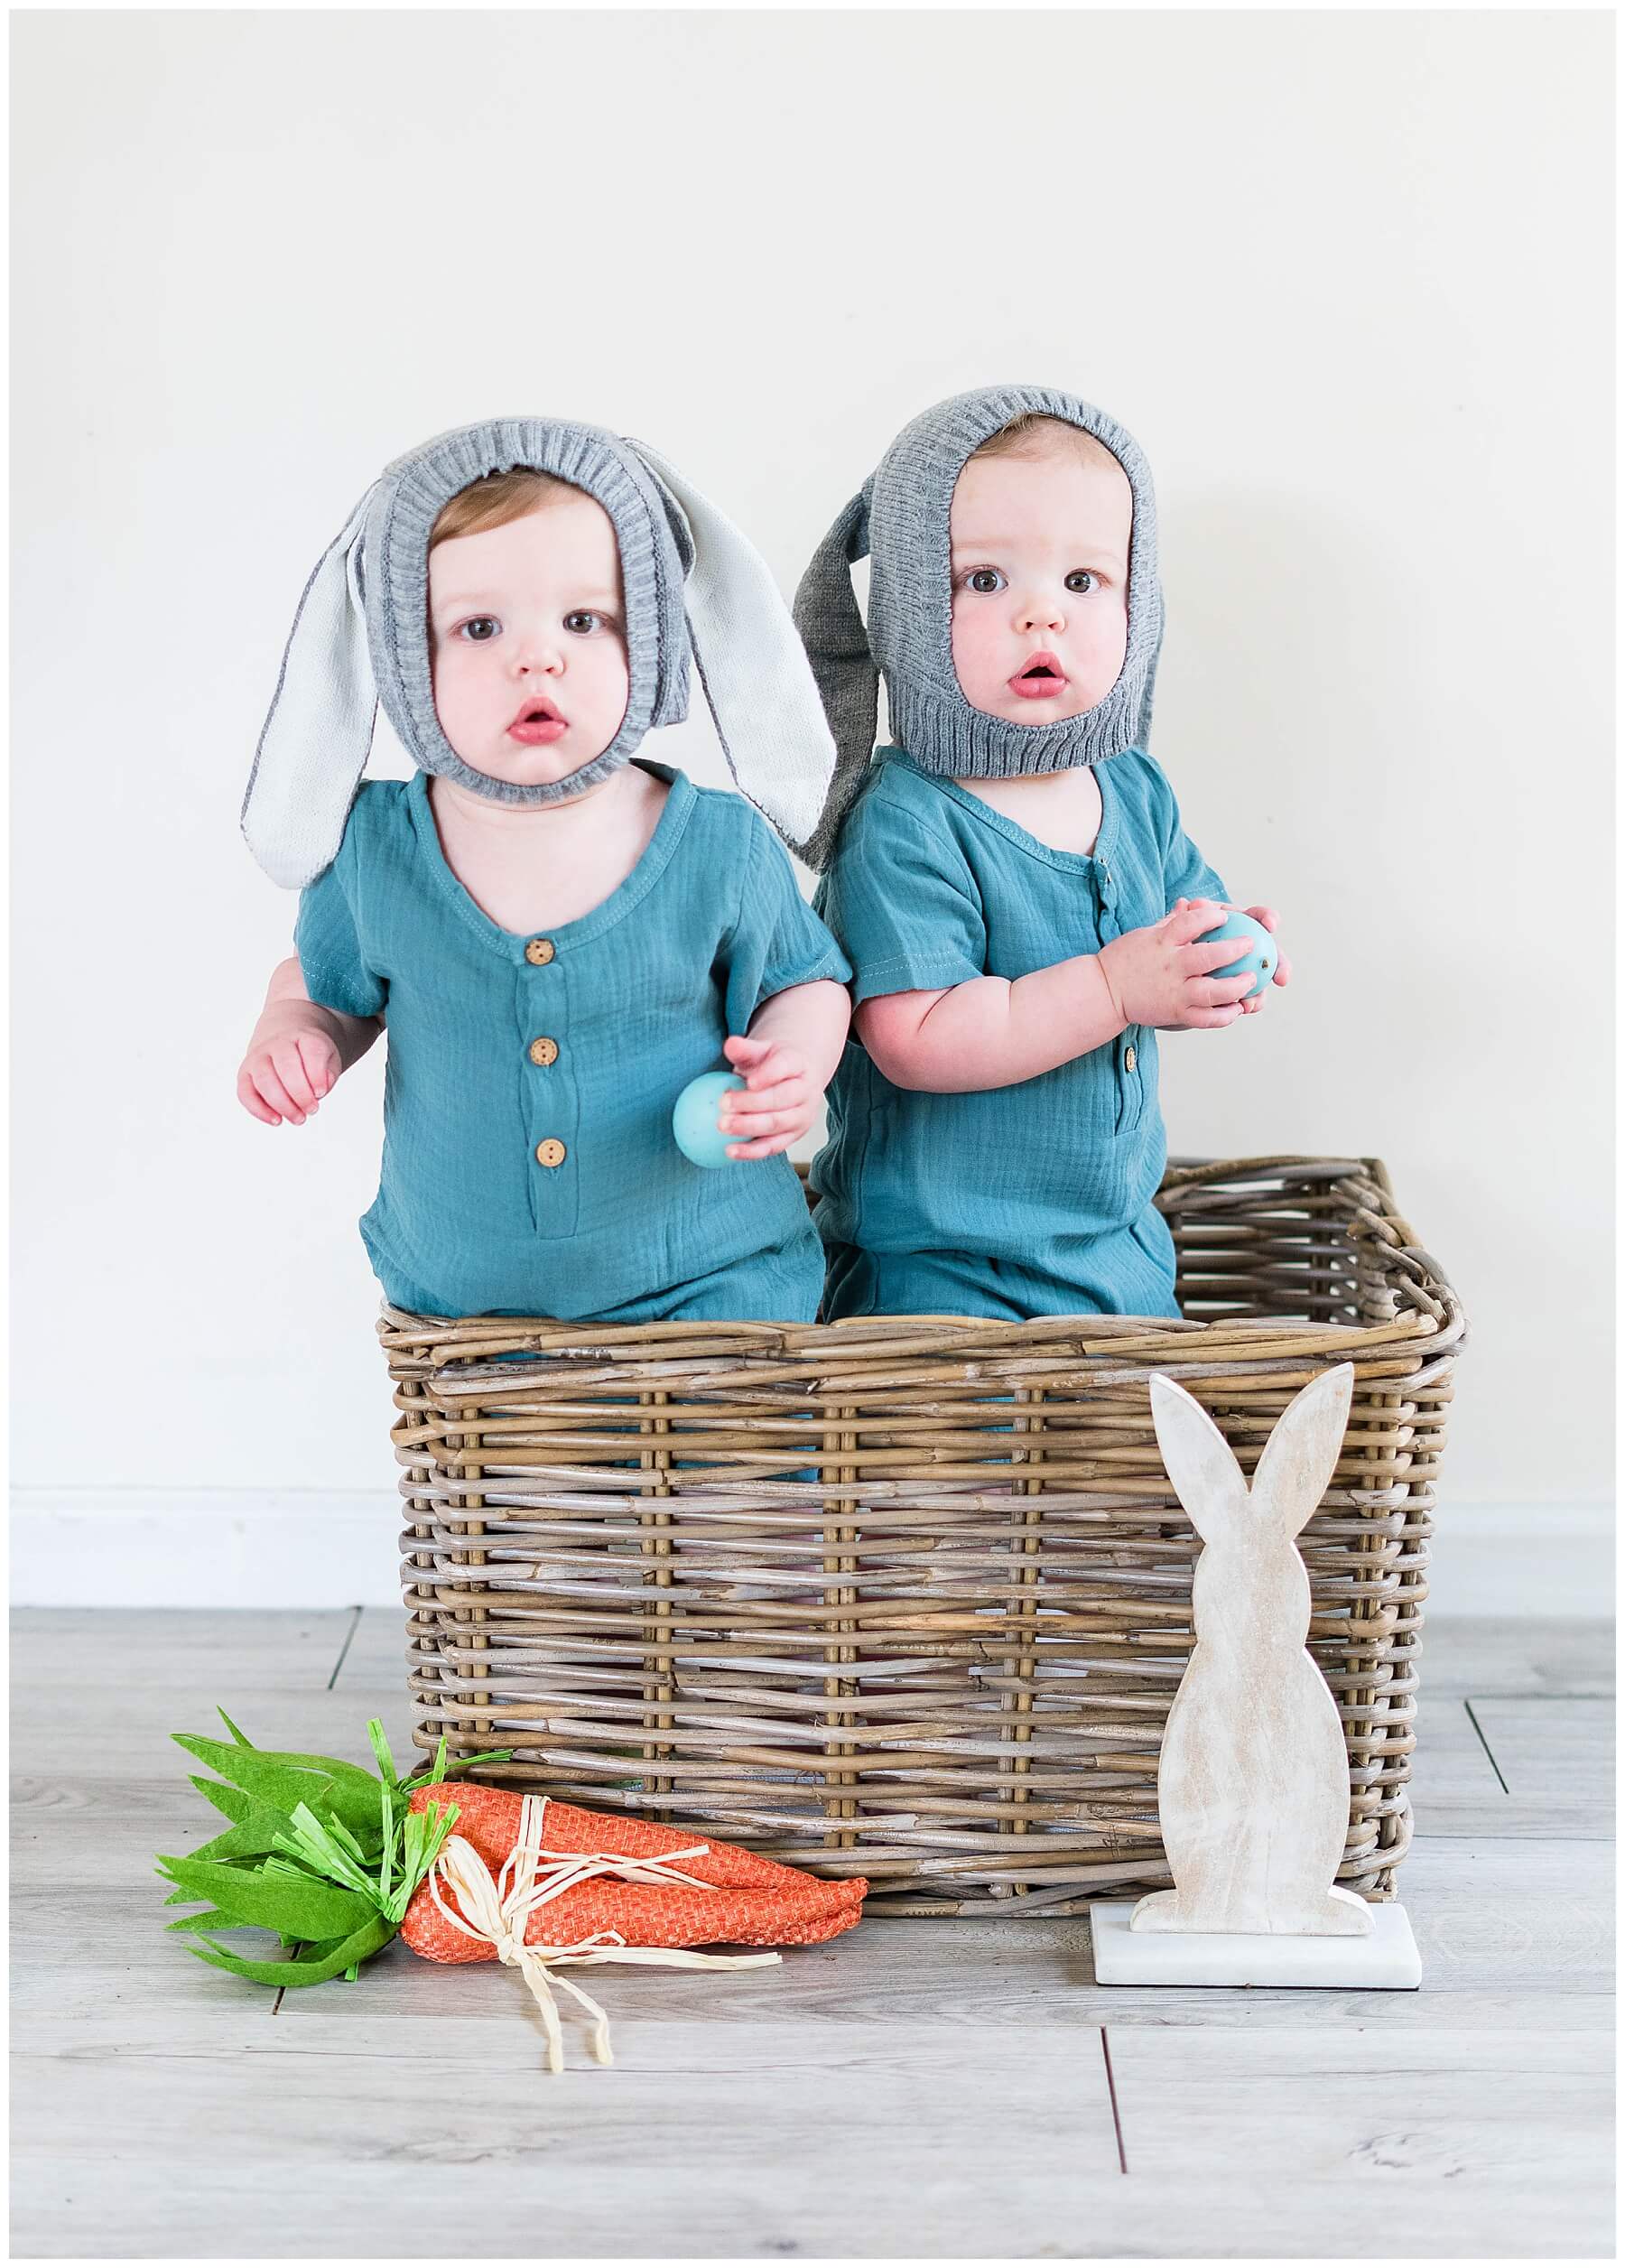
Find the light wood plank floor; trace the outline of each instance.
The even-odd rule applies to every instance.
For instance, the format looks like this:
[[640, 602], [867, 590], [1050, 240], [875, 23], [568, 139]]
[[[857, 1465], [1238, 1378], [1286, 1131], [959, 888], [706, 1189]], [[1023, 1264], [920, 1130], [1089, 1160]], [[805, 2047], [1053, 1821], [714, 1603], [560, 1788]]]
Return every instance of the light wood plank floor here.
[[1479, 1622], [1429, 1624], [1416, 1795], [1420, 1830], [1403, 1882], [1426, 1966], [1420, 1994], [1109, 1992], [1094, 1986], [1086, 1921], [878, 1922], [756, 1974], [604, 1971], [595, 1983], [614, 2020], [617, 2067], [590, 2066], [573, 2024], [568, 2075], [547, 2077], [525, 1994], [505, 1970], [439, 1970], [394, 1946], [358, 1981], [276, 1996], [205, 1969], [165, 1936], [153, 1853], [189, 1848], [210, 1829], [169, 1732], [210, 1730], [217, 1698], [257, 1742], [361, 1756], [369, 1714], [408, 1752], [399, 1627], [390, 1613], [22, 1613], [14, 1619], [14, 2255], [25, 2258], [734, 2257], [1594, 2257], [1611, 2254], [1611, 1632], [1602, 1622]]

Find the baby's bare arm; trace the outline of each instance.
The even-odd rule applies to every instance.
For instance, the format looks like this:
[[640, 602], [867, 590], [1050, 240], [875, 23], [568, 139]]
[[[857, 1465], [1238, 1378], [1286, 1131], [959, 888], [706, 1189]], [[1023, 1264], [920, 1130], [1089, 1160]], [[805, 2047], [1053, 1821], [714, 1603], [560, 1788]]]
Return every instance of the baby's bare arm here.
[[344, 1072], [367, 1051], [384, 1027], [382, 1018], [355, 1018], [311, 1002], [297, 956], [291, 957], [276, 967], [237, 1078], [237, 1094], [245, 1108], [265, 1123], [302, 1125]]
[[1015, 1084], [1041, 1074], [1106, 1044], [1133, 1023], [1216, 1028], [1235, 1019], [1251, 976], [1216, 980], [1208, 973], [1236, 956], [1234, 944], [1196, 942], [1215, 917], [1212, 904], [1183, 901], [1163, 922], [1113, 939], [1099, 954], [1074, 956], [1013, 981], [986, 976], [936, 991], [920, 990], [871, 999], [855, 1011], [858, 1036], [884, 1075], [898, 1087], [938, 1093], [982, 1091]]

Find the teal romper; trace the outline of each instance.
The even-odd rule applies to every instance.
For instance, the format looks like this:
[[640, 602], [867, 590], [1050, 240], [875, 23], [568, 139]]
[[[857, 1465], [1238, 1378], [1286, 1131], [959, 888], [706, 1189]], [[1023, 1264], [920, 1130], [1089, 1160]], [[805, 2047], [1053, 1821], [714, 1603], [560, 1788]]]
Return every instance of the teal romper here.
[[[1019, 1319], [1059, 1312], [1175, 1315], [1173, 1240], [1153, 1204], [1167, 1154], [1157, 1100], [1157, 1044], [1155, 1031], [1137, 1025], [1087, 1055], [1011, 1087], [942, 1094], [897, 1089], [875, 1066], [853, 1030], [830, 1092], [830, 1138], [812, 1167], [818, 1223], [829, 1254], [826, 1316], [941, 1313]], [[899, 991], [943, 989], [989, 973], [1012, 981], [1161, 919], [1181, 896], [1225, 897], [1221, 879], [1183, 832], [1174, 795], [1156, 763], [1133, 748], [1098, 767], [1103, 816], [1092, 855], [1054, 850], [953, 781], [924, 773], [899, 748], [881, 748], [848, 817], [815, 903], [855, 967], [854, 1003]]]
[[813, 980], [848, 981], [849, 963], [800, 894], [788, 857], [754, 809], [734, 793], [698, 788], [680, 771], [645, 762], [671, 789], [652, 837], [633, 871], [599, 907], [538, 937], [502, 930], [480, 910], [446, 864], [422, 776], [361, 786], [336, 860], [302, 896], [295, 942], [311, 1000], [354, 1018], [385, 1017], [388, 1034], [382, 1182], [360, 1232], [388, 1301], [432, 1315], [492, 1313], [633, 1322], [678, 1317], [812, 1321], [822, 1288], [822, 1253], [794, 1167], [786, 1155], [699, 1168], [676, 1148], [671, 1110], [689, 1080], [726, 1064], [721, 1047], [770, 996]]

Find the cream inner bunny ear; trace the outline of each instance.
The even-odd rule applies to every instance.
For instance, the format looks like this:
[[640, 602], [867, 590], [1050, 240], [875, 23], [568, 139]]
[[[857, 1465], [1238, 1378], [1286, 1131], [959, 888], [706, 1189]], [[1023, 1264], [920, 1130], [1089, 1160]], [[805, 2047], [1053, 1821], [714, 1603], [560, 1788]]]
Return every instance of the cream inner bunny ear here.
[[678, 507], [690, 534], [693, 560], [683, 594], [696, 666], [730, 772], [741, 791], [793, 847], [802, 850], [814, 832], [834, 770], [836, 754], [816, 684], [785, 605], [764, 561], [738, 528], [667, 461], [638, 442], [628, 442]]
[[1233, 1529], [1248, 1512], [1246, 1483], [1233, 1453], [1213, 1420], [1184, 1389], [1161, 1373], [1152, 1373], [1149, 1383], [1154, 1425], [1164, 1464], [1180, 1501], [1205, 1542]]
[[1260, 1515], [1280, 1522], [1288, 1537], [1295, 1537], [1319, 1506], [1340, 1456], [1349, 1418], [1355, 1372], [1352, 1363], [1342, 1363], [1319, 1375], [1295, 1396], [1277, 1423], [1258, 1459], [1252, 1483], [1252, 1498]]
[[285, 887], [302, 888], [330, 863], [342, 839], [346, 820], [370, 750], [377, 699], [368, 649], [362, 585], [362, 539], [375, 486], [364, 497], [307, 581], [286, 646], [275, 692], [261, 733], [242, 809], [241, 829], [256, 860], [274, 880]]

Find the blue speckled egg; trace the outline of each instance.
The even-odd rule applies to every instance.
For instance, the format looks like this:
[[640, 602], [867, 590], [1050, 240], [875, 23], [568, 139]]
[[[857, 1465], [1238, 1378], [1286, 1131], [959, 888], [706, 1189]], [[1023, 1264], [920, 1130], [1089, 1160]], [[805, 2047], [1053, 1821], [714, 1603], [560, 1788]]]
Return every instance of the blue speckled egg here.
[[720, 1099], [726, 1092], [744, 1088], [744, 1079], [733, 1073], [713, 1072], [698, 1076], [684, 1088], [673, 1109], [673, 1131], [679, 1148], [695, 1165], [708, 1169], [737, 1162], [727, 1157], [727, 1143], [738, 1138], [722, 1133], [716, 1123]]
[[1242, 913], [1230, 911], [1222, 922], [1202, 933], [1202, 942], [1233, 939], [1245, 943], [1246, 948], [1236, 960], [1209, 973], [1221, 979], [1252, 971], [1258, 978], [1247, 998], [1257, 998], [1271, 982], [1279, 959], [1278, 949], [1272, 934], [1255, 919]]

